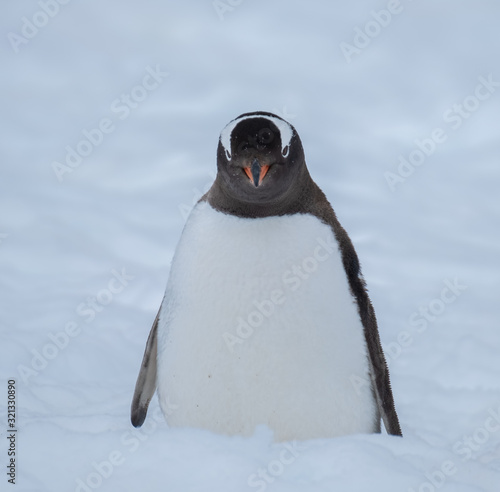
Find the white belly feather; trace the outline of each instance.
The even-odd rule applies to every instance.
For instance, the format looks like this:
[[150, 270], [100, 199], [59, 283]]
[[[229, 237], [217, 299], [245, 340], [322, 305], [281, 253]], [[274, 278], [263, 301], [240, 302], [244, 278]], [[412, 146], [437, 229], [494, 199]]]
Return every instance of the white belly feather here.
[[227, 434], [251, 434], [257, 424], [265, 424], [274, 430], [276, 440], [320, 438], [359, 432], [374, 432], [377, 425], [375, 403], [370, 385], [354, 385], [351, 376], [368, 378], [368, 363], [362, 326], [354, 300], [350, 292], [336, 241], [330, 228], [311, 215], [300, 215], [254, 219], [245, 219], [221, 213], [203, 203], [198, 204], [189, 218], [174, 257], [158, 328], [158, 395], [169, 425], [200, 427]]

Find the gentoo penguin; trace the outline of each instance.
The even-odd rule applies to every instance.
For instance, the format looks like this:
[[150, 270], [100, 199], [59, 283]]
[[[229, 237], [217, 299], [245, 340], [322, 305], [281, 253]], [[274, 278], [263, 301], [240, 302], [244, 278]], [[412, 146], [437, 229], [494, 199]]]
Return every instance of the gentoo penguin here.
[[230, 122], [221, 132], [217, 154], [217, 176], [211, 188], [198, 202], [189, 216], [174, 256], [164, 298], [149, 336], [132, 403], [131, 420], [136, 428], [144, 422], [150, 400], [157, 389], [161, 408], [169, 425], [204, 428], [218, 433], [250, 435], [260, 423], [271, 428], [277, 441], [333, 437], [347, 434], [380, 432], [381, 416], [388, 434], [402, 435], [393, 399], [388, 370], [380, 342], [375, 314], [365, 286], [356, 252], [324, 194], [309, 175], [301, 141], [294, 127], [278, 116], [265, 112], [245, 113]]

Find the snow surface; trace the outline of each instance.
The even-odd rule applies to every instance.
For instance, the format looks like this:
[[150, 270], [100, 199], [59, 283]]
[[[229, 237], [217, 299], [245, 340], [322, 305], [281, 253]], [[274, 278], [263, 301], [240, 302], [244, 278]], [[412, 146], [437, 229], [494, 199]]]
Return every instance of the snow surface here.
[[[44, 24], [42, 1], [6, 2], [2, 9], [2, 158], [0, 188], [1, 335], [0, 356], [3, 402], [7, 401], [7, 379], [17, 380], [17, 486], [7, 484], [7, 407], [0, 405], [1, 490], [36, 491], [248, 491], [418, 491], [471, 492], [500, 490], [499, 224], [499, 113], [500, 4], [493, 1], [307, 2], [226, 2], [197, 1], [183, 2], [142, 1], [68, 2], [38, 30], [23, 28], [31, 37], [13, 49], [11, 32], [20, 35], [26, 18]], [[129, 406], [146, 339], [165, 289], [170, 261], [188, 211], [213, 180], [218, 132], [240, 113], [258, 110], [275, 112], [294, 124], [303, 142], [311, 174], [326, 193], [357, 248], [374, 303], [391, 372], [396, 403], [405, 438], [365, 435], [274, 445], [269, 429], [259, 427], [250, 438], [221, 436], [195, 429], [166, 429], [154, 398], [145, 427], [135, 431], [129, 422]], [[401, 158], [417, 160], [424, 155], [420, 165], [405, 169], [392, 191], [384, 173], [396, 173]], [[53, 162], [64, 163], [69, 151], [74, 167], [57, 178]], [[86, 130], [96, 145], [81, 144]], [[341, 43], [364, 45], [356, 52]], [[71, 153], [78, 145], [83, 159]]]

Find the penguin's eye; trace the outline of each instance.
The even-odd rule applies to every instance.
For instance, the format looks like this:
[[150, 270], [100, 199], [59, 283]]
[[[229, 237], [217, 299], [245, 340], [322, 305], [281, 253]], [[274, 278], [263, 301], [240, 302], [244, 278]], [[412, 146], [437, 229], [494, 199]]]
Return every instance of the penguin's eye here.
[[258, 139], [260, 144], [267, 144], [271, 142], [274, 138], [273, 134], [270, 129], [266, 128], [259, 130]]

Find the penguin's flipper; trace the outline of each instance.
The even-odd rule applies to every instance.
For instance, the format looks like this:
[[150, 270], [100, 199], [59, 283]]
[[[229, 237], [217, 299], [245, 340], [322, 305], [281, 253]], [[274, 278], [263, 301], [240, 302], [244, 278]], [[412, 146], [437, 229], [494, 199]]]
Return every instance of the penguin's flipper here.
[[148, 407], [156, 389], [157, 357], [157, 328], [159, 316], [158, 312], [150, 332], [147, 342], [140, 370], [137, 380], [131, 407], [131, 421], [134, 427], [140, 427], [143, 423], [146, 417]]
[[[375, 313], [367, 291], [365, 282], [362, 276], [359, 261], [353, 245], [347, 234], [338, 221], [331, 207], [325, 213], [325, 221], [330, 224], [341, 249], [343, 264], [352, 293], [356, 299], [365, 337], [370, 369], [370, 377], [378, 408], [388, 434], [402, 436], [402, 434], [391, 388], [389, 372], [381, 344]], [[316, 214], [321, 217], [321, 213]]]
[[378, 408], [388, 434], [393, 435], [402, 436], [401, 428], [396, 410], [390, 382], [388, 367], [386, 362], [381, 344], [375, 315], [373, 307], [368, 298], [365, 307], [368, 312], [366, 316], [362, 316], [366, 341], [371, 369], [371, 377]]

